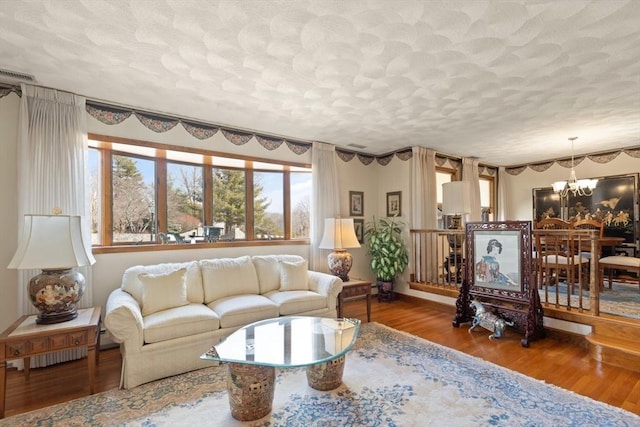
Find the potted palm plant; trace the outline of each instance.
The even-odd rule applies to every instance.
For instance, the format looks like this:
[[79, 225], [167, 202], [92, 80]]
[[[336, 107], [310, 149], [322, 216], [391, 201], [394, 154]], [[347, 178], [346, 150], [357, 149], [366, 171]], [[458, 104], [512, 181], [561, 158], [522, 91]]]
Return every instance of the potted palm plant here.
[[377, 219], [373, 216], [373, 220], [366, 224], [364, 233], [365, 241], [370, 257], [370, 266], [377, 279], [378, 295], [378, 299], [384, 299], [389, 300], [393, 299], [393, 284], [396, 277], [403, 272], [408, 264], [408, 255], [402, 235], [404, 224], [395, 217], [391, 218], [381, 218]]

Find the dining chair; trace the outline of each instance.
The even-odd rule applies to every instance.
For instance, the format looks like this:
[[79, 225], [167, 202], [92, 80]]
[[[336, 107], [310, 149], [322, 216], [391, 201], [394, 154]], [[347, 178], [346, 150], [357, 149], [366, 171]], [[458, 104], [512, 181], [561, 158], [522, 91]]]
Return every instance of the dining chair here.
[[[603, 237], [604, 229], [604, 222], [593, 219], [581, 219], [575, 221], [571, 223], [571, 228], [575, 229], [588, 230], [595, 230], [599, 232], [597, 238], [600, 239]], [[591, 239], [583, 239], [580, 243], [581, 254], [587, 258], [591, 259]], [[598, 256], [602, 256], [599, 253]]]
[[553, 218], [548, 218], [537, 223], [538, 231], [535, 238], [536, 252], [535, 260], [539, 275], [539, 283], [541, 288], [545, 283], [549, 286], [556, 285], [562, 280], [566, 281], [569, 294], [574, 292], [575, 284], [586, 285], [589, 277], [589, 259], [581, 254], [579, 246], [579, 241], [570, 230], [571, 223]]
[[598, 238], [603, 238], [604, 226], [604, 222], [592, 219], [580, 219], [582, 220], [577, 220], [571, 223], [571, 228], [577, 229], [598, 230], [599, 232]]
[[608, 256], [600, 259], [599, 262], [599, 283], [600, 289], [604, 289], [604, 277], [605, 269], [608, 269], [608, 284], [609, 289], [612, 289], [612, 285], [613, 271], [615, 270], [624, 271], [629, 273], [629, 280], [637, 280], [640, 291], [640, 258], [629, 256]]
[[537, 222], [535, 228], [549, 230], [554, 229], [571, 229], [571, 223], [563, 220], [559, 218], [546, 218]]

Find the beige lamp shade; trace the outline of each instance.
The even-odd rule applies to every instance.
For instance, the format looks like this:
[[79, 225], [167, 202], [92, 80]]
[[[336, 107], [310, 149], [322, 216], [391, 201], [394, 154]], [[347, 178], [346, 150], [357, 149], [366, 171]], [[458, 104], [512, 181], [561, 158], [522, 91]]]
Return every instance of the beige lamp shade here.
[[81, 216], [55, 215], [25, 215], [23, 229], [19, 240], [19, 244], [15, 254], [8, 267], [12, 269], [57, 269], [91, 265], [95, 263], [95, 259], [85, 244], [82, 232]]
[[12, 269], [42, 269], [42, 273], [32, 278], [28, 286], [28, 293], [32, 303], [40, 312], [36, 321], [39, 325], [63, 322], [77, 317], [77, 304], [82, 296], [85, 288], [85, 277], [77, 271], [72, 270], [73, 267], [92, 265], [96, 262], [90, 250], [91, 245], [85, 245], [81, 216], [53, 215], [25, 215], [23, 228], [16, 252], [8, 267]]
[[453, 181], [442, 184], [443, 194], [442, 213], [446, 215], [463, 215], [471, 212], [470, 195], [471, 193], [470, 188], [470, 183], [467, 181]]
[[352, 266], [352, 255], [346, 251], [346, 248], [358, 248], [360, 246], [355, 233], [353, 219], [327, 218], [325, 222], [324, 234], [319, 246], [322, 249], [331, 249], [334, 251], [328, 255], [328, 263], [330, 272], [339, 277], [344, 281], [349, 281], [348, 274]]
[[353, 219], [327, 218], [325, 220], [325, 224], [323, 237], [318, 248], [325, 249], [335, 249], [358, 248], [360, 245], [356, 237]]

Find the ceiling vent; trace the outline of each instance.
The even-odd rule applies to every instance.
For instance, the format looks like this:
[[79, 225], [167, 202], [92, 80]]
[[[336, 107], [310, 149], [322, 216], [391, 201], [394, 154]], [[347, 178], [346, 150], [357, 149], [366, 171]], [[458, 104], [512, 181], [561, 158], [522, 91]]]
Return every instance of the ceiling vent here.
[[36, 82], [34, 76], [27, 74], [4, 69], [0, 69], [0, 82], [13, 83], [19, 82], [32, 83]]
[[361, 149], [365, 149], [366, 147], [366, 146], [358, 144], [353, 143], [349, 143], [347, 146], [356, 148]]

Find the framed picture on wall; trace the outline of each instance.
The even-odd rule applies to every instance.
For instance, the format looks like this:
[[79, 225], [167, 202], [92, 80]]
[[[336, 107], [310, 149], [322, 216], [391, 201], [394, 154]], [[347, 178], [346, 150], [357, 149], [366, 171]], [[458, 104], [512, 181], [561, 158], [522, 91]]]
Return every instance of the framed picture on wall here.
[[387, 197], [386, 203], [387, 209], [387, 217], [401, 216], [401, 191], [397, 191], [395, 192], [388, 192], [386, 197]]
[[626, 243], [635, 244], [638, 238], [637, 221], [636, 215], [638, 203], [638, 174], [612, 176], [599, 179], [596, 187], [591, 195], [586, 196], [574, 195], [569, 191], [567, 206], [567, 220], [571, 221], [588, 218], [595, 219], [604, 223], [604, 235], [610, 237], [623, 237]]
[[635, 246], [640, 236], [638, 216], [639, 208], [639, 174], [624, 175], [604, 177], [599, 179], [596, 187], [591, 195], [575, 195], [570, 191], [566, 197], [561, 197], [550, 188], [533, 188], [533, 204], [534, 224], [545, 218], [558, 218], [568, 221], [574, 221], [580, 219], [594, 219], [604, 223], [604, 235], [608, 237], [623, 237], [625, 244]]
[[543, 188], [534, 188], [533, 190], [534, 224], [546, 218], [563, 218], [563, 201], [560, 196], [560, 195], [553, 191], [553, 187], [547, 187]]
[[363, 192], [354, 191], [350, 191], [349, 196], [350, 216], [364, 216], [364, 205]]

